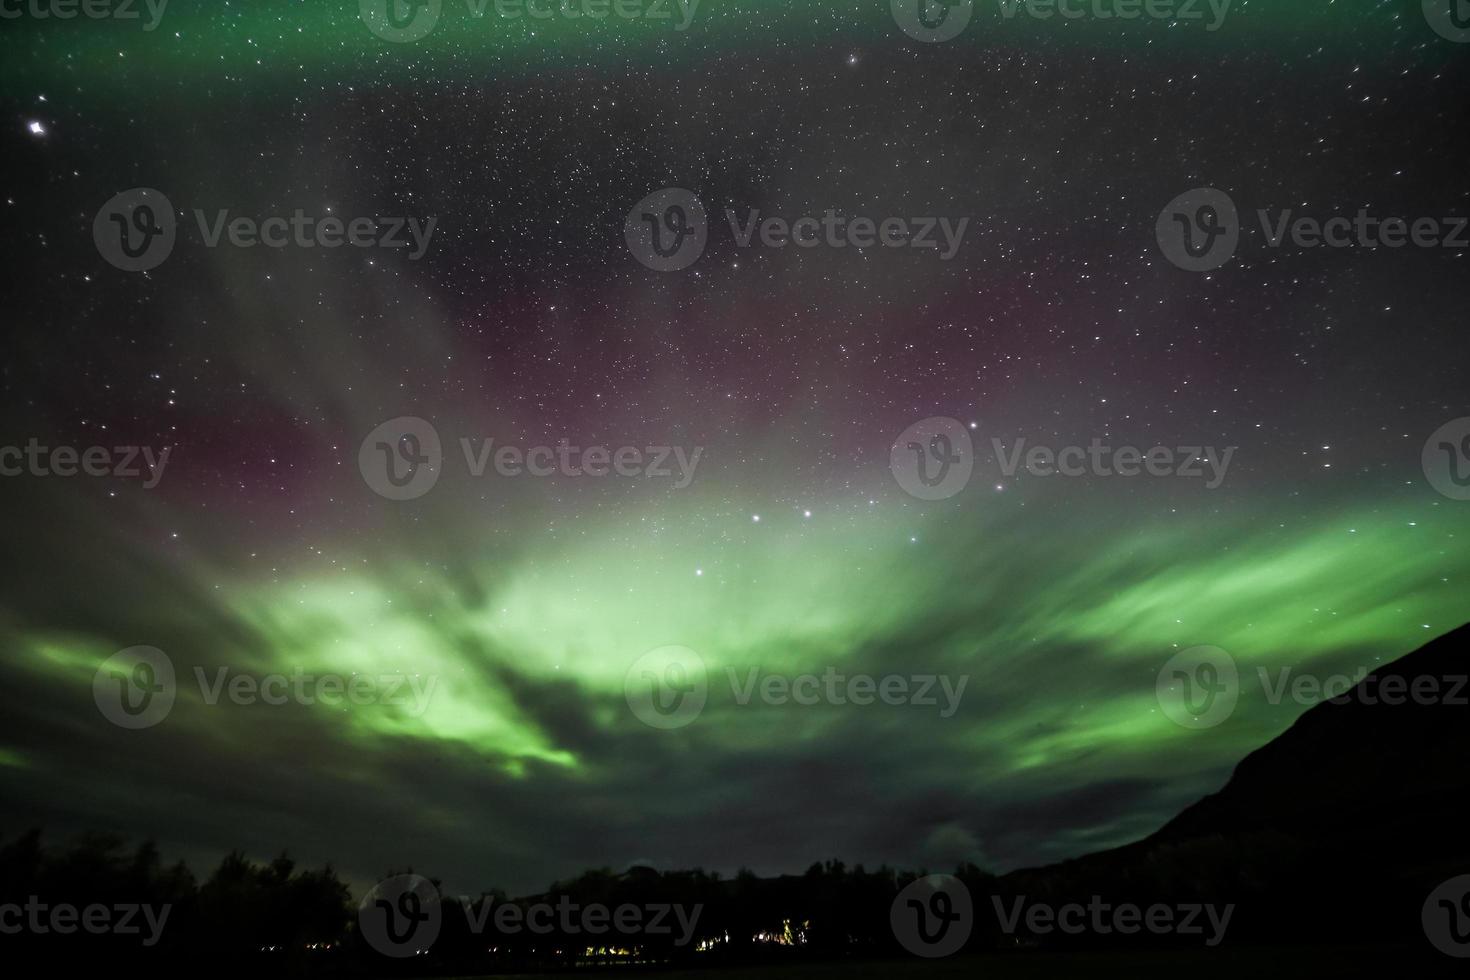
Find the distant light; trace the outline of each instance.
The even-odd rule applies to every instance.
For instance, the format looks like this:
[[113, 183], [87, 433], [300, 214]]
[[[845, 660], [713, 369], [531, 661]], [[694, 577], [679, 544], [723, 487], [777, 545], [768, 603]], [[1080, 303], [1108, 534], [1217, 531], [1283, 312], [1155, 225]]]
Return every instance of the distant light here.
[[809, 510], [804, 510], [804, 518], [809, 518], [812, 516], [812, 512]]
[[758, 522], [761, 520], [760, 515], [756, 514], [752, 516], [752, 522]]
[[29, 121], [28, 128], [29, 132], [33, 135], [41, 136], [46, 135], [46, 130], [43, 124], [39, 121]]
[[698, 577], [703, 575], [703, 570], [701, 569], [696, 569], [694, 574]]

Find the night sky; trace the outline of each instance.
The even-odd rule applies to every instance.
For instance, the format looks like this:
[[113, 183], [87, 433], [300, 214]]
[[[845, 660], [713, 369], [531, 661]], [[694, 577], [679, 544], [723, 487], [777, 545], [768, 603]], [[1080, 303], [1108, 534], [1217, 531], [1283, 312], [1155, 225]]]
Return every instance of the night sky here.
[[[5, 525], [0, 620], [6, 684], [0, 723], [0, 832], [113, 830], [209, 870], [228, 849], [334, 864], [357, 885], [409, 865], [459, 890], [533, 891], [592, 866], [799, 872], [820, 858], [945, 870], [964, 860], [1001, 872], [1136, 840], [1224, 781], [1239, 758], [1284, 731], [1307, 706], [1264, 698], [1254, 670], [1369, 670], [1470, 619], [1470, 503], [1435, 491], [1420, 462], [1432, 432], [1470, 414], [1470, 248], [1272, 248], [1255, 212], [1445, 218], [1470, 213], [1470, 47], [1432, 31], [1417, 0], [1236, 0], [1223, 24], [1005, 19], [985, 2], [956, 39], [924, 44], [900, 30], [886, 0], [703, 0], [691, 21], [478, 18], [452, 0], [423, 40], [393, 44], [371, 33], [353, 2], [171, 2], [159, 23], [22, 18], [0, 22], [6, 353], [0, 380], [0, 445], [173, 447], [162, 477], [0, 477]], [[207, 246], [193, 214], [398, 216], [437, 221], [421, 258], [406, 249]], [[724, 672], [819, 673], [967, 675], [959, 710], [904, 706], [738, 704]], [[955, 256], [918, 248], [738, 247], [724, 214], [969, 218]], [[412, 674], [436, 683], [428, 707], [206, 704], [192, 678], [229, 673]], [[1235, 447], [1225, 479], [1004, 474], [991, 439], [1052, 446]], [[459, 442], [700, 449], [693, 478], [471, 475]], [[1240, 704], [1225, 724], [1194, 732], [1160, 711], [1155, 678], [1170, 656], [1201, 644], [1225, 649], [1242, 667]], [[657, 731], [629, 710], [624, 677], [647, 650], [686, 646], [710, 666], [709, 703], [692, 725]], [[136, 644], [166, 651], [182, 681], [167, 719], [136, 732], [110, 724], [92, 697], [99, 665]], [[438, 483], [414, 500], [385, 500], [359, 472], [361, 444], [380, 423], [406, 415], [430, 421], [445, 446]], [[1196, 187], [1228, 193], [1244, 226], [1232, 261], [1205, 273], [1177, 268], [1154, 237], [1162, 209]], [[973, 476], [958, 494], [929, 501], [904, 492], [889, 465], [894, 437], [932, 416], [956, 419], [974, 439]], [[94, 218], [113, 195], [142, 186], [166, 195], [179, 225], [168, 260], [143, 273], [109, 265], [93, 240]], [[630, 208], [670, 186], [693, 191], [710, 217], [704, 254], [676, 272], [645, 268], [624, 241]]]

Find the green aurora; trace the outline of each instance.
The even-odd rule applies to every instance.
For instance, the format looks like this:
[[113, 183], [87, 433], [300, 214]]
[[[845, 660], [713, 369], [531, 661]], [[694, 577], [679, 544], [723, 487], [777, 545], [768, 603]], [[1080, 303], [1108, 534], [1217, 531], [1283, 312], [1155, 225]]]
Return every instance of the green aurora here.
[[[55, 173], [33, 183], [60, 204], [45, 256], [70, 279], [32, 277], [54, 309], [12, 352], [41, 389], [81, 393], [13, 424], [59, 441], [95, 438], [94, 418], [177, 446], [172, 471], [155, 492], [105, 481], [5, 481], [9, 561], [0, 627], [14, 686], [0, 751], [7, 809], [57, 832], [104, 829], [149, 836], [204, 869], [230, 848], [336, 863], [359, 884], [408, 864], [466, 892], [496, 885], [523, 892], [604, 864], [795, 872], [822, 858], [942, 869], [964, 860], [1001, 871], [1136, 840], [1224, 781], [1240, 758], [1285, 730], [1309, 705], [1268, 699], [1256, 670], [1355, 675], [1470, 620], [1470, 506], [1437, 495], [1419, 473], [1422, 438], [1455, 410], [1464, 374], [1433, 342], [1463, 324], [1412, 306], [1424, 282], [1383, 261], [1412, 329], [1372, 320], [1357, 273], [1247, 265], [1230, 292], [1133, 267], [1159, 207], [1246, 132], [1283, 151], [1240, 167], [1277, 176], [1300, 164], [1295, 125], [1209, 90], [1164, 91], [1126, 122], [1155, 140], [1091, 168], [1117, 179], [1093, 188], [1084, 152], [1106, 141], [1066, 120], [1031, 119], [980, 83], [1010, 72], [1042, 108], [1123, 98], [1099, 74], [1155, 57], [1183, 78], [1239, 57], [1236, 84], [1267, 57], [1312, 73], [1310, 95], [1347, 91], [1356, 64], [1386, 88], [1411, 50], [1417, 82], [1453, 56], [1404, 4], [1238, 0], [1220, 32], [1161, 24], [1005, 22], [990, 8], [951, 46], [908, 43], [883, 3], [704, 2], [685, 39], [648, 22], [498, 24], [448, 0], [442, 24], [417, 44], [387, 44], [366, 31], [353, 2], [172, 2], [158, 31], [118, 23], [15, 21], [0, 23], [0, 74], [21, 118], [54, 106]], [[1038, 251], [948, 274], [771, 259], [763, 282], [707, 261], [699, 278], [648, 286], [625, 256], [588, 274], [582, 244], [613, 241], [626, 209], [648, 189], [754, 159], [778, 201], [876, 200], [910, 190], [895, 159], [817, 131], [833, 116], [894, 125], [924, 99], [922, 56], [944, 66], [957, 161], [914, 143], [966, 213], [1086, 215], [1074, 239], [1121, 257], [1117, 295], [1058, 273], [1043, 231]], [[180, 209], [226, 201], [242, 214], [332, 201], [443, 213], [445, 246], [413, 275], [348, 265], [355, 256], [287, 258], [185, 249], [160, 272], [123, 283], [91, 253], [90, 217], [115, 187], [167, 186]], [[928, 504], [904, 495], [888, 473], [888, 439], [929, 415], [954, 415], [988, 433], [1239, 444], [1232, 480], [1216, 492], [1185, 480], [975, 478], [956, 498]], [[355, 468], [359, 440], [379, 421], [406, 413], [433, 418], [446, 438], [705, 447], [698, 477], [687, 490], [558, 478], [543, 484], [452, 472], [423, 500], [397, 503], [370, 494]], [[740, 704], [727, 677], [826, 672], [968, 677], [960, 709]], [[434, 684], [426, 705], [210, 704], [193, 678], [232, 674], [409, 675]], [[181, 681], [173, 712], [154, 729], [120, 732], [93, 705], [92, 680], [107, 657], [141, 643], [167, 652]], [[1240, 706], [1218, 728], [1186, 731], [1159, 710], [1155, 679], [1171, 655], [1199, 644], [1224, 648], [1241, 667]], [[670, 644], [695, 650], [709, 669], [709, 705], [686, 729], [656, 731], [628, 710], [624, 681], [640, 655]], [[831, 107], [780, 72], [818, 59], [843, 84], [846, 52], [893, 49], [894, 101]], [[629, 156], [576, 169], [576, 139], [602, 149], [609, 110], [574, 102], [579, 84], [632, 118]], [[1392, 346], [1361, 360], [1438, 398], [1331, 376], [1334, 342]], [[1054, 200], [1006, 157], [1013, 142], [1038, 159], [1078, 157], [1050, 172], [1074, 197]], [[731, 151], [736, 136], [766, 141], [770, 113], [811, 113], [772, 157]], [[908, 334], [973, 357], [950, 374], [904, 360]], [[491, 97], [530, 80], [564, 84], [520, 117]], [[1237, 122], [1186, 160], [1187, 109]], [[110, 166], [82, 167], [84, 120], [109, 130]], [[1382, 105], [1353, 90], [1332, 107], [1345, 128]], [[711, 137], [638, 159], [655, 135], [698, 129]], [[486, 257], [495, 234], [530, 256], [508, 272]], [[1045, 92], [1029, 88], [1048, 57], [1077, 68]], [[1247, 338], [1215, 340], [1203, 295]], [[759, 59], [773, 76], [740, 90], [743, 56]], [[953, 122], [974, 103], [998, 113], [992, 128]], [[1326, 432], [1344, 434], [1330, 471], [1314, 455]], [[558, 98], [586, 132], [542, 116]], [[95, 349], [69, 333], [78, 323], [113, 339]], [[379, 171], [352, 151], [383, 145]], [[198, 423], [178, 423], [170, 388]], [[1299, 200], [1274, 186], [1260, 200]]]
[[[376, 78], [386, 66], [403, 71], [402, 82], [432, 88], [436, 81], [467, 80], [486, 70], [502, 77], [562, 69], [570, 57], [585, 65], [676, 64], [700, 73], [704, 59], [747, 50], [793, 51], [892, 43], [898, 32], [886, 2], [822, 0], [796, 4], [771, 0], [702, 0], [686, 30], [676, 31], [677, 12], [667, 21], [611, 17], [605, 20], [506, 18], [474, 0], [445, 0], [437, 25], [424, 39], [409, 43], [389, 43], [371, 35], [360, 18], [357, 3], [344, 0], [250, 0], [225, 4], [170, 0], [156, 29], [145, 32], [146, 16], [136, 21], [15, 19], [3, 23], [0, 76], [10, 83], [84, 84], [103, 103], [150, 84], [186, 102], [222, 87], [285, 92], [324, 70], [340, 80]], [[978, 0], [969, 28], [950, 44], [963, 47], [1023, 52], [1039, 42], [1058, 42], [1105, 50], [1246, 51], [1265, 43], [1279, 47], [1283, 54], [1390, 59], [1410, 4], [1382, 4], [1369, 16], [1351, 5], [1310, 0], [1232, 0], [1219, 30], [1209, 31], [1203, 22], [1036, 19], [1002, 14], [1001, 0]], [[1437, 39], [1421, 24], [1416, 44], [1433, 45]], [[631, 98], [658, 98], [657, 92], [627, 92]]]

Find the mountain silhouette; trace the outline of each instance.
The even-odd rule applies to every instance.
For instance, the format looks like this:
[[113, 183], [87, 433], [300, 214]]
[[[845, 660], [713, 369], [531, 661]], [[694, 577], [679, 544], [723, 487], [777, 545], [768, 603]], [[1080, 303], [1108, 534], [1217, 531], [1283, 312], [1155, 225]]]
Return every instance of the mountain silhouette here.
[[1018, 871], [1000, 878], [998, 891], [1067, 900], [1096, 894], [1134, 901], [1213, 901], [1238, 905], [1232, 935], [1252, 941], [1309, 942], [1424, 941], [1419, 912], [1427, 894], [1443, 881], [1470, 872], [1470, 681], [1470, 628], [1467, 624], [1372, 672], [1344, 696], [1312, 706], [1282, 735], [1242, 759], [1224, 788], [1194, 803], [1152, 835], [1133, 844], [1045, 867]]
[[[1464, 867], [1470, 854], [1465, 808], [1470, 797], [1470, 628], [1468, 624], [1373, 672], [1338, 704], [1327, 700], [1310, 708], [1281, 736], [1244, 758], [1223, 790], [1201, 799], [1148, 839], [1155, 842], [1181, 841], [1217, 833], [1288, 832], [1321, 843], [1353, 843], [1369, 837], [1394, 843], [1396, 856], [1443, 866], [1446, 871]], [[1391, 686], [1389, 678], [1401, 679], [1402, 697]], [[1411, 697], [1414, 683], [1421, 684], [1421, 698]]]

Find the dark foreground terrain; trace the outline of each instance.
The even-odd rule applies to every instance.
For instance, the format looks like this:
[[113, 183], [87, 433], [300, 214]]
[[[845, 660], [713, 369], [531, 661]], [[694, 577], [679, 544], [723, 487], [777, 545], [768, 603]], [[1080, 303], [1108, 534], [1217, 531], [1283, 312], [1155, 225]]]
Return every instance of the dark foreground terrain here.
[[857, 962], [801, 963], [756, 967], [678, 971], [614, 970], [588, 974], [640, 980], [862, 980], [885, 978], [925, 980], [1052, 980], [1129, 980], [1158, 977], [1185, 980], [1253, 980], [1280, 977], [1398, 978], [1402, 980], [1470, 976], [1470, 960], [1451, 960], [1425, 947], [1343, 947], [1327, 948], [1227, 948], [1180, 951], [1099, 953], [1089, 954], [1029, 953], [951, 957], [932, 961], [915, 958]]

